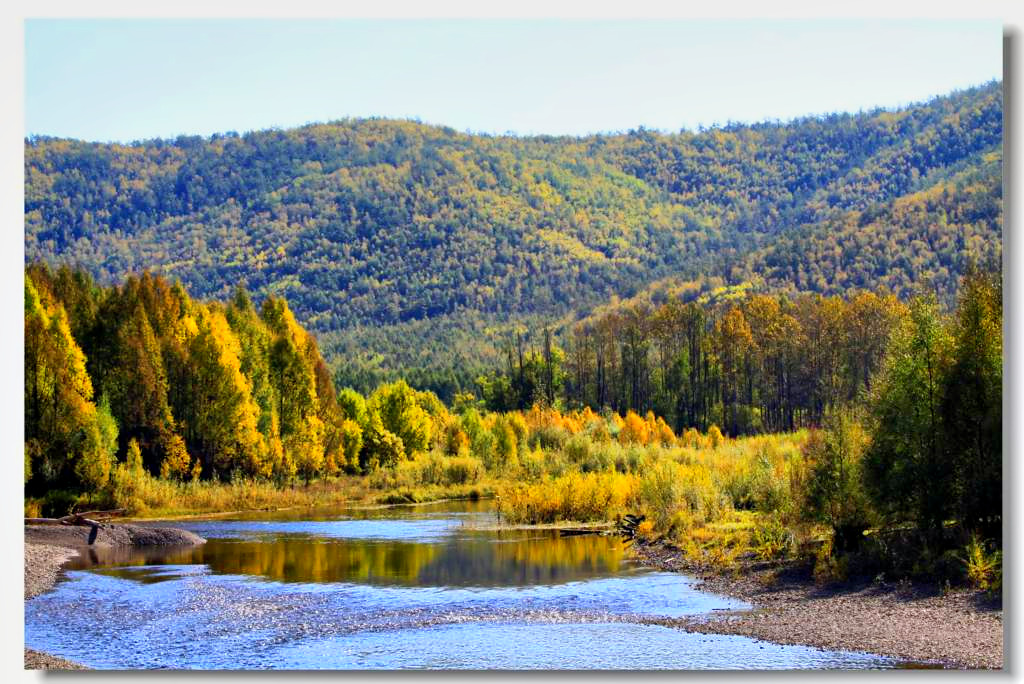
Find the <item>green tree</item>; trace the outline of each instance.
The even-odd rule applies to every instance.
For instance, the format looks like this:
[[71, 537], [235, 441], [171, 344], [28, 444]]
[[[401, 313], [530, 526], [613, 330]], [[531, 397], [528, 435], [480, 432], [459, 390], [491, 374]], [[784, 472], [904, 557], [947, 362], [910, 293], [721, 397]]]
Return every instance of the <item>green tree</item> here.
[[75, 472], [81, 483], [87, 490], [94, 491], [101, 489], [107, 484], [112, 468], [116, 461], [118, 430], [117, 422], [111, 413], [108, 400], [104, 394], [98, 407], [91, 411], [83, 428], [81, 451], [75, 465]]
[[367, 404], [367, 409], [371, 414], [379, 415], [383, 429], [401, 439], [405, 455], [410, 455], [426, 450], [432, 437], [433, 424], [429, 414], [422, 408], [417, 393], [403, 381], [381, 385], [371, 396]]
[[998, 271], [985, 272], [973, 267], [965, 276], [952, 333], [954, 340], [954, 358], [943, 383], [941, 412], [942, 428], [942, 449], [947, 454], [946, 460], [956, 477], [953, 492], [957, 518], [967, 527], [990, 537], [1001, 537], [1002, 487], [1002, 289]]
[[863, 539], [863, 533], [873, 524], [873, 513], [870, 500], [864, 486], [863, 457], [869, 442], [869, 436], [855, 416], [848, 410], [836, 410], [827, 417], [823, 430], [812, 432], [804, 449], [804, 453], [809, 473], [802, 510], [811, 520], [828, 525], [833, 532], [833, 550], [842, 553], [856, 551]]
[[869, 493], [877, 509], [891, 520], [909, 519], [917, 523], [922, 530], [937, 533], [953, 511], [955, 471], [942, 447], [941, 409], [947, 374], [951, 363], [952, 343], [934, 296], [922, 296], [911, 302], [909, 315], [896, 329], [881, 378], [872, 392], [871, 427], [872, 442], [865, 457], [865, 473]]

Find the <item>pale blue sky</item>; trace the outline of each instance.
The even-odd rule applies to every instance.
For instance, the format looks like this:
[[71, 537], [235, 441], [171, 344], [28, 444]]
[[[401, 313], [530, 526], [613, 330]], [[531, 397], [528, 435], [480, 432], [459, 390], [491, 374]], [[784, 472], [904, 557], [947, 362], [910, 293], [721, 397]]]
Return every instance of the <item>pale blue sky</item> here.
[[655, 21], [337, 20], [30, 20], [26, 22], [26, 133], [119, 141], [292, 126], [347, 117], [377, 116], [411, 118], [479, 132], [571, 134], [627, 130], [641, 126], [671, 131], [731, 121], [753, 121], [902, 105], [1002, 77], [1002, 27], [998, 21], [782, 20], [670, 20]]

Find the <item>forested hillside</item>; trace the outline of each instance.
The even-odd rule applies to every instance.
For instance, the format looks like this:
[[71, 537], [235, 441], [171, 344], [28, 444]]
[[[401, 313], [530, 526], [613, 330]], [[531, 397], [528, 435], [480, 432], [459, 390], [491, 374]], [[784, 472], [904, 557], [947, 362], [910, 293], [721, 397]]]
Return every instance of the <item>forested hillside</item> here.
[[285, 296], [300, 322], [315, 332], [338, 381], [368, 390], [381, 381], [402, 375], [449, 398], [472, 382], [478, 368], [501, 361], [498, 351], [513, 324], [569, 330], [575, 317], [615, 297], [630, 297], [660, 279], [720, 278], [725, 286], [749, 282], [756, 289], [836, 294], [883, 285], [901, 298], [926, 281], [950, 304], [969, 258], [999, 259], [1001, 246], [1002, 83], [992, 83], [907, 108], [669, 134], [643, 131], [578, 138], [484, 136], [405, 121], [349, 120], [288, 130], [147, 141], [125, 146], [39, 138], [26, 141], [26, 258], [82, 266], [104, 285], [146, 269], [181, 281], [195, 297], [227, 299], [239, 284], [258, 297]]

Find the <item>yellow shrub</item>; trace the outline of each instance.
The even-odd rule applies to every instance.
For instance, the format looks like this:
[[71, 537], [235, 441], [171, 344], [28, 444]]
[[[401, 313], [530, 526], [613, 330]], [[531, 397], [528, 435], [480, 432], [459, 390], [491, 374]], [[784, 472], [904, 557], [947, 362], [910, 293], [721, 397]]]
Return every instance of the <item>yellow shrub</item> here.
[[716, 449], [726, 440], [717, 425], [712, 425], [708, 431], [708, 438], [711, 448]]
[[618, 436], [620, 442], [645, 445], [649, 442], [649, 428], [647, 422], [634, 412], [630, 410], [623, 421], [623, 425]]
[[701, 435], [699, 431], [691, 427], [685, 430], [678, 440], [681, 445], [695, 449], [705, 448], [707, 445], [705, 438]]
[[658, 417], [654, 424], [651, 434], [652, 441], [659, 443], [663, 446], [671, 446], [675, 444], [676, 438], [671, 428], [662, 418]]

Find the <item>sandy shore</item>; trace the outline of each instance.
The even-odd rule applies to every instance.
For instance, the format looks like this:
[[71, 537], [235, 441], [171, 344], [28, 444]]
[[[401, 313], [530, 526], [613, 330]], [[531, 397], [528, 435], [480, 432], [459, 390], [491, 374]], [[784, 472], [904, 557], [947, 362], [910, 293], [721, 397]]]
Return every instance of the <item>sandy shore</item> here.
[[[63, 564], [77, 556], [80, 550], [89, 546], [90, 528], [79, 526], [49, 526], [33, 525], [25, 527], [24, 598], [27, 600], [51, 590], [58, 580]], [[132, 525], [102, 524], [93, 543], [94, 547], [112, 548], [134, 546], [198, 544], [205, 542], [201, 537], [187, 531], [170, 528], [155, 528]], [[24, 652], [24, 669], [84, 670], [89, 668], [77, 663], [26, 648]]]
[[807, 645], [833, 650], [861, 651], [954, 668], [1003, 668], [1003, 635], [1002, 606], [978, 591], [951, 591], [944, 595], [933, 588], [886, 584], [866, 583], [824, 587], [815, 584], [805, 571], [751, 568], [739, 575], [712, 574], [687, 564], [677, 551], [658, 544], [635, 546], [634, 553], [643, 565], [664, 570], [680, 572], [701, 578], [703, 590], [742, 599], [756, 606], [750, 613], [680, 621], [679, 627], [696, 632], [748, 636], [782, 644]]

